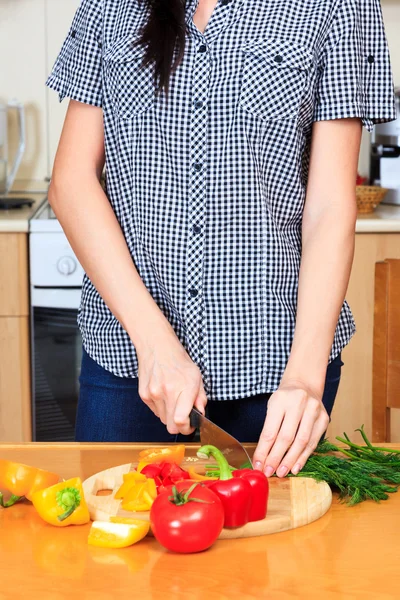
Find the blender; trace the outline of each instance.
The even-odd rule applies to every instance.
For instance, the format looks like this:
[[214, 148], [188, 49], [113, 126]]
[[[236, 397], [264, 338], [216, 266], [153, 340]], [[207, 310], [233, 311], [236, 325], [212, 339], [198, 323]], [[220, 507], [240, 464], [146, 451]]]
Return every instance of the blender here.
[[[6, 209], [21, 207], [25, 205], [33, 205], [32, 201], [25, 198], [19, 198], [8, 195], [15, 179], [16, 174], [21, 162], [25, 146], [25, 119], [24, 106], [16, 100], [12, 100], [7, 104], [0, 104], [0, 208]], [[8, 113], [12, 110], [17, 111], [18, 117], [19, 139], [18, 148], [13, 163], [10, 165], [8, 153]]]

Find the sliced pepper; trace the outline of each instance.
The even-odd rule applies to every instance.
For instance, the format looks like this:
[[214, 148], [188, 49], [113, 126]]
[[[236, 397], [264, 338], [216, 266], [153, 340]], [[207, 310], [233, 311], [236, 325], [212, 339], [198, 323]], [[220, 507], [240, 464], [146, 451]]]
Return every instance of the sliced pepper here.
[[194, 467], [190, 467], [188, 470], [188, 474], [190, 479], [192, 480], [205, 481], [211, 481], [219, 479], [216, 477], [205, 476], [198, 473], [196, 471]]
[[154, 480], [149, 479], [144, 483], [138, 482], [135, 487], [131, 488], [127, 495], [123, 500], [121, 505], [124, 510], [133, 511], [149, 511], [157, 495], [157, 491]]
[[114, 495], [115, 499], [119, 499], [124, 498], [135, 485], [139, 482], [146, 482], [146, 476], [136, 471], [134, 471], [123, 475], [123, 483]]
[[132, 487], [130, 489], [123, 499], [124, 502], [129, 502], [135, 500], [140, 497], [146, 485], [146, 483], [138, 482]]
[[32, 495], [32, 501], [34, 506], [41, 518], [49, 524], [61, 527], [72, 525], [80, 525], [90, 522], [90, 514], [85, 499], [81, 479], [79, 478], [73, 478], [36, 492]]
[[122, 508], [127, 511], [138, 512], [145, 512], [150, 510], [151, 509], [151, 505], [147, 500], [138, 498], [136, 499], [122, 504]]
[[148, 463], [160, 462], [161, 461], [172, 463], [176, 463], [180, 465], [184, 458], [185, 452], [185, 446], [182, 444], [178, 444], [165, 447], [155, 447], [143, 450], [139, 453], [139, 457], [140, 461], [145, 461]]
[[154, 500], [157, 496], [157, 489], [156, 484], [154, 479], [148, 479], [148, 481], [146, 483], [146, 490], [149, 494], [152, 499]]
[[116, 522], [109, 522], [93, 521], [88, 538], [88, 544], [96, 546], [110, 548], [121, 548], [129, 546], [139, 541], [145, 537], [149, 530], [150, 524], [143, 521], [136, 521], [136, 523]]
[[146, 476], [134, 470], [125, 474], [123, 474], [123, 481], [132, 481], [130, 480], [139, 481], [146, 481]]
[[140, 474], [142, 474], [149, 478], [150, 478], [154, 479], [160, 475], [161, 471], [161, 467], [159, 463], [143, 463], [145, 462], [138, 464], [138, 471], [140, 466]]
[[0, 506], [5, 508], [11, 506], [24, 497], [32, 501], [32, 495], [37, 491], [48, 487], [55, 484], [60, 480], [59, 475], [48, 471], [33, 467], [20, 463], [0, 459], [0, 488], [8, 490], [11, 494], [11, 498], [6, 502], [3, 501], [3, 496], [0, 492]]

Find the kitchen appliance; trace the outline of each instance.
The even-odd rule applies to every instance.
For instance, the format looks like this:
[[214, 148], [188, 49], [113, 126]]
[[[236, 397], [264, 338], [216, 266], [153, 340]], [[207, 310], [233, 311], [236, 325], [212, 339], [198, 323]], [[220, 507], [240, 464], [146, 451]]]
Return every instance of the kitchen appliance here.
[[[25, 147], [25, 117], [24, 106], [16, 100], [12, 100], [6, 105], [0, 103], [0, 208], [8, 209], [33, 204], [33, 201], [25, 198], [6, 197], [12, 186], [17, 172], [20, 165]], [[8, 148], [9, 144], [8, 121], [8, 113], [12, 110], [16, 110], [18, 115], [19, 137], [19, 142], [18, 147], [14, 161], [12, 165], [9, 164], [9, 155]]]
[[375, 125], [371, 138], [370, 165], [370, 179], [372, 185], [380, 185], [388, 190], [381, 204], [395, 204], [400, 205], [400, 87], [395, 89], [397, 113], [397, 120]]
[[73, 441], [79, 386], [78, 380], [81, 360], [81, 338], [77, 323], [77, 314], [80, 300], [83, 270], [49, 204], [45, 201], [30, 221], [30, 270], [31, 304], [32, 394], [32, 431], [33, 441]]
[[220, 449], [227, 459], [230, 465], [238, 469], [243, 468], [253, 468], [251, 460], [247, 452], [237, 439], [232, 436], [207, 418], [199, 411], [194, 406], [190, 414], [190, 422], [191, 426], [199, 430], [201, 445], [213, 445]]

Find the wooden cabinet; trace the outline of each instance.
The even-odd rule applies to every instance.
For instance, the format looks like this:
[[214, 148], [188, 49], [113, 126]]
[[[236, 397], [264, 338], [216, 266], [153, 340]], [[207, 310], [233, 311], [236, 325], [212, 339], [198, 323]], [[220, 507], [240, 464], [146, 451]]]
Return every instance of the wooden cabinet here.
[[0, 441], [9, 442], [31, 441], [31, 408], [30, 373], [29, 294], [28, 255], [28, 241], [26, 233], [0, 233]]
[[[369, 437], [372, 432], [372, 363], [373, 341], [374, 296], [375, 263], [386, 258], [400, 258], [400, 233], [357, 233], [356, 238], [355, 254], [348, 292], [346, 297], [353, 312], [357, 331], [348, 345], [342, 352], [343, 365], [341, 383], [332, 416], [332, 420], [328, 430], [328, 436], [333, 442], [336, 435], [341, 435], [345, 431], [351, 438], [359, 435], [352, 432], [363, 424]], [[400, 441], [400, 411], [392, 410], [391, 424], [392, 442]]]

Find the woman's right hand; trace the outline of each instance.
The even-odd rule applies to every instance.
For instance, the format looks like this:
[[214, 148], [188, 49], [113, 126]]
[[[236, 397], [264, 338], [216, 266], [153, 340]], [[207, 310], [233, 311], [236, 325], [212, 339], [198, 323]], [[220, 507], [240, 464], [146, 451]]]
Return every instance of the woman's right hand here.
[[145, 345], [136, 349], [138, 358], [139, 366], [138, 378], [139, 382], [139, 394], [142, 400], [160, 419], [167, 427], [168, 432], [172, 434], [181, 433], [187, 435], [194, 431], [190, 426], [189, 415], [194, 405], [204, 415], [207, 398], [204, 390], [201, 372], [195, 363], [191, 359], [173, 331], [169, 330], [154, 335], [151, 340], [147, 339]]

